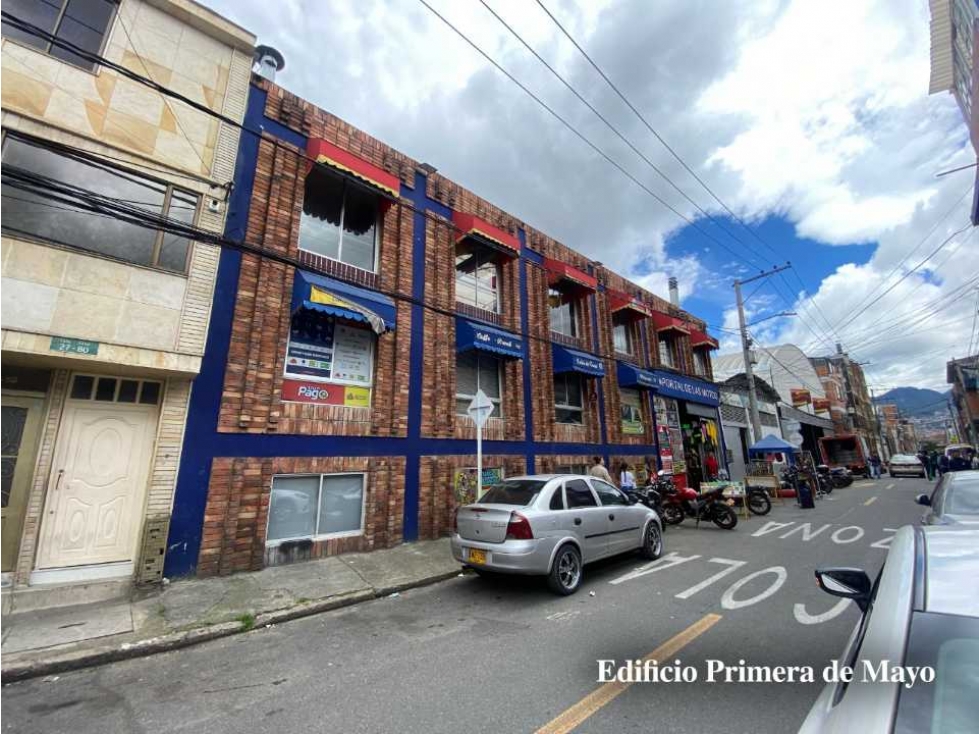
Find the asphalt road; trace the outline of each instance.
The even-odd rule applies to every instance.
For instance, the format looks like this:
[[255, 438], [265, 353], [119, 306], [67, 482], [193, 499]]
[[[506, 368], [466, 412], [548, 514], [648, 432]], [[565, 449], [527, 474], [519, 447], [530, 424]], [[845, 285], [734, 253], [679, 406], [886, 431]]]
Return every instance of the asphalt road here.
[[[601, 732], [795, 732], [823, 683], [744, 684], [706, 683], [707, 659], [732, 665], [807, 665], [821, 668], [840, 655], [858, 614], [853, 605], [827, 596], [816, 587], [811, 572], [816, 565], [854, 565], [877, 573], [894, 530], [921, 517], [913, 495], [931, 488], [924, 480], [885, 478], [876, 483], [860, 482], [803, 511], [787, 500], [766, 517], [742, 520], [734, 531], [685, 524], [665, 533], [667, 556], [651, 566], [634, 555], [588, 567], [583, 588], [574, 596], [559, 599], [533, 579], [484, 580], [470, 575], [392, 597], [175, 652], [3, 687], [3, 730], [42, 734], [46, 732], [221, 732], [286, 731], [435, 733], [440, 732], [533, 732], [551, 723], [550, 731]], [[667, 666], [674, 660], [699, 672], [697, 683], [599, 685], [598, 659], [634, 660], [658, 650]]]

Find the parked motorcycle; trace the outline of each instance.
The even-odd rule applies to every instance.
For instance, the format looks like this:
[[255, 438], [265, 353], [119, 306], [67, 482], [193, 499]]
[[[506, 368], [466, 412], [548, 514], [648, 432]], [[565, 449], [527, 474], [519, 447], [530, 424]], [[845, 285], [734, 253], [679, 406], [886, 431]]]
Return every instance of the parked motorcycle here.
[[832, 485], [836, 488], [849, 487], [854, 481], [852, 472], [847, 467], [834, 467], [829, 469], [829, 474]]
[[751, 513], [761, 516], [766, 515], [770, 512], [772, 505], [770, 498], [767, 491], [764, 487], [756, 487], [748, 486], [746, 490], [746, 500], [748, 504], [748, 508]]
[[679, 490], [671, 486], [663, 496], [662, 518], [665, 523], [673, 525], [681, 523], [688, 516], [701, 521], [710, 521], [722, 529], [734, 529], [737, 524], [737, 516], [734, 510], [723, 496], [723, 488], [717, 488], [699, 495], [692, 487]]

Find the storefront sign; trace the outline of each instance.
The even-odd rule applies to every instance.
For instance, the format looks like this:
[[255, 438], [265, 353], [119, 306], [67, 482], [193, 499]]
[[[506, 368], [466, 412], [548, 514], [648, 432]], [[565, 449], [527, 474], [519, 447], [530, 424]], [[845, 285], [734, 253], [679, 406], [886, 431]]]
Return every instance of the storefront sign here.
[[287, 379], [283, 381], [282, 398], [285, 401], [311, 403], [325, 405], [343, 405], [351, 407], [370, 407], [370, 389], [360, 387], [348, 386], [317, 382]]
[[804, 389], [791, 389], [790, 392], [791, 402], [794, 407], [810, 404], [812, 401], [811, 391]]
[[309, 300], [314, 303], [334, 306], [351, 309], [357, 311], [358, 309], [349, 302], [338, 297], [328, 291], [319, 288], [311, 285], [310, 290]]
[[812, 402], [813, 409], [815, 413], [825, 413], [830, 412], [831, 407], [830, 400], [826, 399], [814, 398]]
[[660, 371], [653, 371], [651, 374], [655, 377], [655, 388], [658, 393], [664, 396], [714, 406], [719, 405], [720, 399], [719, 388], [704, 381]]
[[[453, 488], [457, 504], [461, 505], [475, 502], [477, 489], [477, 468], [471, 467], [456, 470], [454, 477]], [[487, 488], [502, 482], [504, 476], [503, 467], [484, 467], [482, 471], [482, 486], [484, 493]]]
[[366, 329], [349, 327], [338, 323], [335, 327], [335, 340], [333, 360], [333, 379], [346, 380], [366, 384], [371, 384], [371, 367], [372, 345], [374, 336], [372, 332]]
[[642, 435], [644, 432], [644, 425], [640, 422], [622, 420], [622, 433], [629, 435]]
[[291, 334], [288, 346], [286, 360], [286, 373], [297, 375], [305, 375], [327, 379], [331, 378], [331, 372], [333, 357], [333, 321], [328, 321], [324, 323], [318, 339], [300, 336], [295, 331]]
[[50, 343], [49, 347], [51, 351], [66, 353], [72, 353], [93, 356], [98, 354], [100, 344], [99, 342], [60, 337], [52, 337]]

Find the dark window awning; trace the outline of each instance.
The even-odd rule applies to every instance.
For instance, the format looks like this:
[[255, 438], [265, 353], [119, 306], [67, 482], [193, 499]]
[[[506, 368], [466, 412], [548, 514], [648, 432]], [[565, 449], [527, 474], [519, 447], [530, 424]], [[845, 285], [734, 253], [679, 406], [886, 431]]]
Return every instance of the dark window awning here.
[[558, 260], [544, 257], [543, 262], [544, 268], [548, 275], [548, 285], [555, 287], [569, 287], [584, 294], [593, 293], [597, 290], [597, 278]]
[[618, 291], [609, 290], [608, 293], [611, 313], [616, 316], [637, 319], [648, 318], [653, 315], [651, 309], [637, 298]]
[[717, 340], [704, 332], [696, 330], [690, 330], [690, 346], [693, 348], [706, 348], [711, 350], [715, 350], [719, 348], [719, 344]]
[[700, 417], [717, 420], [717, 409], [718, 408], [699, 404], [694, 402], [685, 402], [685, 409], [688, 414]]
[[652, 315], [653, 321], [656, 331], [674, 331], [683, 334], [689, 334], [690, 330], [684, 321], [678, 318], [662, 312], [654, 312]]
[[456, 235], [456, 243], [468, 239], [492, 249], [508, 257], [518, 257], [520, 253], [520, 242], [517, 237], [471, 214], [454, 211], [452, 215], [453, 223], [457, 230]]
[[396, 305], [392, 299], [380, 293], [344, 283], [328, 277], [298, 270], [295, 274], [292, 301], [292, 313], [304, 308], [351, 321], [368, 323], [375, 332], [379, 334], [395, 329], [396, 317]]
[[605, 373], [604, 364], [601, 359], [593, 355], [557, 345], [552, 345], [553, 369], [554, 373], [576, 372], [594, 377], [603, 377]]
[[472, 350], [484, 351], [506, 358], [519, 359], [523, 357], [523, 346], [522, 339], [518, 336], [506, 331], [476, 322], [457, 318], [456, 325], [456, 336], [457, 352]]
[[317, 162], [353, 176], [381, 192], [396, 197], [400, 194], [400, 180], [394, 175], [366, 160], [323, 139], [317, 138], [310, 138], [307, 145], [307, 155]]
[[622, 362], [617, 362], [617, 378], [620, 387], [634, 387], [648, 389], [655, 389], [657, 382], [653, 373], [630, 364]]

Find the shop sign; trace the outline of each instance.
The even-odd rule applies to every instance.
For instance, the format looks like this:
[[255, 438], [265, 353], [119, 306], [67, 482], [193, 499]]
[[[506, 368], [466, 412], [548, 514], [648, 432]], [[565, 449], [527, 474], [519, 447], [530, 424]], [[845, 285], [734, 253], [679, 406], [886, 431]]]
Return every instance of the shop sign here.
[[720, 405], [720, 396], [718, 388], [704, 381], [664, 372], [655, 371], [651, 373], [655, 378], [655, 388], [659, 394], [669, 397], [714, 406]]
[[791, 389], [790, 392], [791, 402], [794, 407], [798, 407], [812, 403], [811, 391], [804, 389]]
[[596, 359], [575, 353], [572, 355], [573, 365], [576, 369], [588, 372], [594, 372], [603, 370], [604, 366], [602, 362]]
[[644, 432], [644, 427], [642, 423], [637, 421], [622, 421], [622, 433], [630, 435], [642, 435]]
[[[455, 470], [453, 489], [457, 503], [461, 505], [476, 502], [477, 480], [477, 469], [472, 467]], [[501, 483], [504, 477], [503, 467], [484, 467], [482, 471], [482, 486], [484, 491], [489, 487]]]
[[315, 286], [311, 286], [310, 291], [310, 296], [309, 300], [314, 303], [333, 306], [348, 309], [358, 312], [361, 310], [349, 302], [336, 296], [328, 291], [319, 288]]
[[496, 331], [491, 331], [479, 328], [477, 324], [473, 328], [474, 341], [486, 345], [495, 349], [505, 350], [509, 352], [522, 352], [522, 341], [509, 335], [500, 333]]
[[370, 407], [370, 389], [359, 387], [307, 381], [285, 379], [282, 385], [282, 397], [283, 401], [300, 402], [327, 405], [342, 405], [350, 407]]
[[50, 343], [49, 347], [51, 351], [66, 353], [72, 353], [91, 356], [97, 355], [99, 350], [100, 344], [99, 342], [70, 338], [58, 337], [52, 337]]

